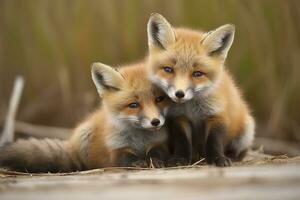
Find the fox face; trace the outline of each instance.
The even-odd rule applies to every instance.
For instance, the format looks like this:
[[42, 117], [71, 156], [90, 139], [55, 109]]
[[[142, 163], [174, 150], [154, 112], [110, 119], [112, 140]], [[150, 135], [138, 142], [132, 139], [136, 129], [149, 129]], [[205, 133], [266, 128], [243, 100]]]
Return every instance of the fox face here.
[[99, 94], [103, 101], [103, 105], [110, 115], [113, 122], [118, 126], [122, 126], [140, 128], [150, 130], [157, 130], [163, 126], [165, 122], [165, 116], [170, 100], [159, 88], [154, 85], [147, 79], [146, 70], [141, 67], [123, 67], [118, 71], [108, 66], [101, 63], [94, 63], [92, 66], [92, 77]]
[[181, 103], [189, 100], [198, 95], [202, 95], [207, 93], [212, 89], [213, 89], [222, 73], [225, 59], [233, 41], [235, 29], [233, 25], [225, 25], [220, 27], [215, 30], [206, 33], [184, 29], [178, 29], [174, 30], [167, 20], [162, 16], [158, 14], [152, 14], [149, 20], [147, 28], [148, 33], [149, 59], [148, 67], [151, 81], [164, 90], [173, 101]]

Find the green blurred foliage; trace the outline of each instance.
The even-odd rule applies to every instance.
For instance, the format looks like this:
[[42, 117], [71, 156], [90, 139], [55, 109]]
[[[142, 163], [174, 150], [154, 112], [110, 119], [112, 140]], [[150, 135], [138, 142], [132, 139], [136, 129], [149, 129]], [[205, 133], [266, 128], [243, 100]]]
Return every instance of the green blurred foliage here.
[[300, 141], [299, 129], [300, 123], [300, 113], [297, 105], [300, 100], [299, 80], [300, 70], [300, 1], [296, 0], [166, 0], [36, 0], [20, 1], [16, 0], [0, 0], [0, 114], [2, 121], [5, 114], [14, 79], [19, 73], [26, 78], [26, 84], [18, 119], [34, 123], [59, 126], [72, 126], [90, 112], [98, 102], [97, 95], [91, 80], [89, 67], [92, 62], [99, 61], [115, 66], [119, 64], [134, 62], [143, 58], [147, 53], [146, 25], [151, 12], [160, 12], [175, 26], [183, 26], [205, 30], [213, 29], [225, 23], [232, 23], [236, 25], [236, 37], [228, 58], [227, 65], [241, 88], [254, 113], [258, 126], [257, 131], [259, 135]]

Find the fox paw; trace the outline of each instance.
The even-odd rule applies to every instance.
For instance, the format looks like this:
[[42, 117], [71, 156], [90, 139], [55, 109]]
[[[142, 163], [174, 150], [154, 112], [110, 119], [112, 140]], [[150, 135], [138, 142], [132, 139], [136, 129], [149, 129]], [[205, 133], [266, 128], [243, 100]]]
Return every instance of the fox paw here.
[[148, 162], [147, 164], [146, 160], [138, 160], [136, 161], [131, 163], [132, 168], [133, 167], [144, 168], [148, 168]]
[[218, 167], [227, 167], [232, 165], [231, 159], [227, 157], [223, 156], [218, 156], [220, 157], [208, 158], [208, 162], [209, 164], [213, 164], [217, 166]]
[[167, 164], [168, 167], [185, 166], [189, 164], [188, 160], [182, 157], [171, 157], [172, 158], [168, 159]]
[[[151, 158], [150, 162], [150, 166], [155, 168], [161, 168], [165, 167], [165, 162], [163, 160], [156, 158]], [[151, 165], [152, 163], [152, 166]]]

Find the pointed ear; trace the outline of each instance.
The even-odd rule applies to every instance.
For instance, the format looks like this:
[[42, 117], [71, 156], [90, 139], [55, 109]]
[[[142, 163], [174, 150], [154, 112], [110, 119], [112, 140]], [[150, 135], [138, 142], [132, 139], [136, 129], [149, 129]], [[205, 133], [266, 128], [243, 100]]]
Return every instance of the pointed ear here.
[[203, 39], [202, 44], [207, 50], [210, 56], [215, 56], [215, 55], [223, 57], [225, 59], [230, 48], [232, 44], [234, 37], [235, 30], [235, 26], [230, 24], [227, 24], [220, 27], [215, 30], [208, 33], [207, 32], [207, 36]]
[[168, 21], [161, 15], [157, 13], [156, 13], [151, 14], [151, 15], [147, 25], [148, 41], [149, 48], [150, 50], [155, 49], [167, 49], [167, 48], [170, 44], [174, 43], [176, 39], [175, 37], [175, 33], [172, 28], [172, 27]]
[[98, 62], [92, 64], [91, 69], [92, 78], [95, 85], [100, 96], [102, 96], [105, 91], [112, 90], [119, 90], [121, 86], [123, 79], [122, 75], [116, 70], [113, 68], [107, 65]]

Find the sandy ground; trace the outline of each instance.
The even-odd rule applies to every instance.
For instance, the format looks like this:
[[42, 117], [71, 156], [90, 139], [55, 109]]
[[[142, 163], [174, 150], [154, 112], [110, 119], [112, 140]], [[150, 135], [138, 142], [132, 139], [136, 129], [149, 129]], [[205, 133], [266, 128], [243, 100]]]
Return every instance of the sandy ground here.
[[25, 174], [0, 170], [0, 200], [9, 199], [13, 200], [22, 199], [53, 199], [57, 200], [62, 199], [129, 199], [134, 200], [149, 199], [153, 200], [178, 199], [300, 199], [300, 157], [288, 158], [285, 156], [279, 156], [275, 157], [253, 152], [243, 162], [234, 164], [234, 166], [226, 168], [220, 168], [204, 165], [162, 169], [126, 169], [112, 168], [92, 170], [78, 173], [64, 174]]

